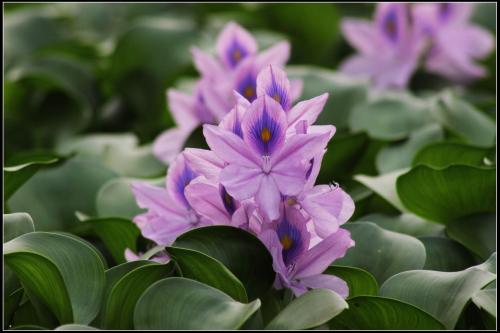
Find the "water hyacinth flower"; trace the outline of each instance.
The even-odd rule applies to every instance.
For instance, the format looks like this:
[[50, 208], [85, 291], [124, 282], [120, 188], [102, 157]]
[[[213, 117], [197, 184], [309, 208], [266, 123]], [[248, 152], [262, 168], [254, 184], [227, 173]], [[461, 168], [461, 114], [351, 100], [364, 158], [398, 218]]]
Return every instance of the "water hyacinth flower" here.
[[359, 52], [341, 64], [340, 70], [347, 74], [368, 77], [377, 89], [390, 88], [405, 88], [412, 74], [417, 68], [419, 57], [423, 49], [423, 41], [420, 34], [411, 28], [409, 20], [409, 10], [408, 5], [401, 3], [381, 3], [377, 5], [374, 21], [370, 21], [358, 19], [344, 19], [340, 25], [344, 36], [351, 45]]
[[[234, 22], [229, 22], [219, 35], [217, 41], [215, 58], [195, 47], [191, 49], [196, 69], [200, 72], [201, 77], [195, 87], [192, 95], [170, 88], [167, 93], [168, 104], [177, 126], [162, 133], [155, 141], [153, 145], [153, 152], [157, 158], [167, 163], [171, 163], [182, 148], [185, 142], [194, 129], [201, 124], [218, 124], [231, 109], [235, 103], [233, 91], [237, 91], [242, 96], [251, 102], [257, 97], [256, 84], [257, 75], [262, 69], [271, 64], [283, 66], [289, 58], [290, 46], [287, 41], [283, 41], [259, 53], [255, 39], [244, 29]], [[301, 81], [293, 81], [292, 99], [298, 98], [302, 89]]]
[[425, 61], [425, 68], [429, 71], [439, 74], [459, 83], [463, 83], [486, 76], [486, 72], [484, 68], [476, 64], [475, 60], [483, 58], [491, 52], [494, 46], [493, 37], [489, 32], [469, 22], [474, 7], [474, 3], [428, 3], [413, 5], [412, 12], [415, 28], [429, 43], [429, 49]]
[[354, 245], [349, 232], [343, 229], [339, 229], [314, 246], [310, 248], [310, 235], [306, 227], [307, 221], [300, 211], [288, 205], [283, 211], [281, 219], [258, 236], [269, 250], [273, 258], [273, 267], [276, 273], [275, 287], [279, 289], [290, 288], [296, 296], [300, 296], [310, 288], [321, 288], [330, 289], [336, 292], [344, 298], [348, 297], [348, 287], [345, 281], [333, 275], [323, 274], [326, 268], [334, 261], [344, 256], [347, 250]]

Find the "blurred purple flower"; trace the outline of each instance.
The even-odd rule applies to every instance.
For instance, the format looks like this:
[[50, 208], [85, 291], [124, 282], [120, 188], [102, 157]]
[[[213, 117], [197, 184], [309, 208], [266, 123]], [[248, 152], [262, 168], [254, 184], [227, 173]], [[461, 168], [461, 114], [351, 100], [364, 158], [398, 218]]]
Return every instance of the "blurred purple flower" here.
[[417, 67], [419, 57], [423, 49], [423, 38], [411, 28], [409, 20], [409, 8], [407, 4], [399, 3], [379, 3], [377, 7], [373, 22], [359, 19], [344, 19], [340, 25], [344, 36], [351, 45], [359, 52], [345, 61], [341, 66], [341, 71], [348, 74], [368, 77], [377, 89], [390, 88], [404, 88]]
[[474, 7], [474, 3], [428, 3], [426, 4], [415, 4], [412, 11], [415, 28], [424, 38], [428, 38], [430, 43], [425, 62], [425, 69], [437, 73], [459, 83], [464, 83], [485, 76], [486, 72], [484, 68], [476, 64], [475, 60], [483, 58], [491, 52], [494, 46], [493, 36], [487, 31], [469, 22]]

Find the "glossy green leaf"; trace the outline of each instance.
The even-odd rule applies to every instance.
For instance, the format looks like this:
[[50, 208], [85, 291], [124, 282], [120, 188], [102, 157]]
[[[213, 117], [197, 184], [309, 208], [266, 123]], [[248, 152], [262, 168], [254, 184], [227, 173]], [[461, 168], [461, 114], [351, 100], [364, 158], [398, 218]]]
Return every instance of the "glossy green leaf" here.
[[347, 126], [349, 116], [355, 106], [362, 103], [366, 100], [367, 90], [367, 82], [362, 80], [352, 78], [343, 74], [317, 67], [307, 66], [288, 66], [286, 69], [287, 73], [291, 79], [299, 79], [303, 80], [303, 91], [300, 100], [306, 100], [320, 95], [326, 92], [330, 94], [323, 111], [318, 117], [317, 124], [333, 124], [339, 128]]
[[130, 219], [144, 211], [137, 206], [137, 203], [131, 189], [130, 185], [132, 181], [143, 181], [151, 183], [151, 184], [163, 187], [165, 186], [165, 182], [164, 178], [151, 180], [143, 180], [127, 178], [116, 178], [118, 179], [113, 179], [105, 183], [98, 192], [96, 198], [96, 203], [97, 215], [101, 217], [118, 217]]
[[496, 296], [497, 288], [492, 289], [486, 288], [488, 289], [483, 289], [477, 292], [472, 296], [472, 300], [476, 306], [477, 306], [481, 309], [483, 309], [492, 316], [496, 319], [496, 309], [497, 307]]
[[456, 219], [477, 213], [494, 211], [496, 203], [496, 173], [494, 169], [484, 169], [460, 165], [454, 165], [441, 170], [437, 170], [424, 166], [417, 166], [399, 177], [396, 182], [397, 192], [403, 204], [412, 212], [427, 219], [446, 224]]
[[403, 142], [399, 142], [388, 146], [382, 149], [378, 155], [377, 153], [376, 162], [377, 170], [382, 174], [396, 170], [410, 167], [415, 154], [423, 147], [428, 144], [440, 140], [443, 136], [443, 132], [440, 126], [436, 124], [429, 124], [410, 133], [410, 134], [407, 140]]
[[175, 329], [193, 330], [200, 329], [211, 330], [238, 329], [261, 306], [258, 299], [248, 304], [240, 303], [233, 300], [226, 294], [214, 288], [193, 280], [174, 277], [176, 278], [168, 278], [158, 281], [149, 287], [138, 300], [134, 314], [134, 329], [160, 329], [164, 330]]
[[187, 232], [178, 237], [173, 246], [195, 250], [203, 253], [221, 262], [242, 282], [246, 289], [249, 300], [253, 300], [269, 290], [274, 281], [275, 275], [272, 266], [272, 259], [266, 247], [253, 235], [241, 229], [225, 226], [212, 226], [195, 229]]
[[358, 296], [348, 301], [349, 309], [345, 311], [335, 318], [330, 323], [330, 329], [370, 330], [441, 330], [445, 328], [439, 321], [429, 314], [414, 306], [394, 299], [377, 296]]
[[346, 302], [339, 294], [327, 289], [313, 289], [294, 300], [277, 315], [266, 327], [267, 330], [303, 330], [319, 326], [327, 322], [349, 307]]
[[138, 146], [138, 139], [134, 134], [128, 133], [123, 134], [95, 134], [72, 138], [63, 140], [58, 146], [58, 151], [62, 154], [77, 153], [86, 159], [94, 159], [123, 176], [134, 177], [149, 177], [163, 175], [165, 172], [165, 167], [152, 153], [151, 145]]
[[388, 278], [397, 273], [409, 270], [422, 268], [425, 263], [426, 254], [424, 245], [417, 239], [411, 236], [390, 231], [381, 228], [375, 224], [370, 222], [353, 222], [342, 225], [343, 227], [351, 232], [351, 236], [357, 245], [349, 249], [344, 257], [336, 261], [335, 264], [349, 266], [358, 267], [368, 271], [376, 278], [379, 283], [383, 282]]
[[427, 104], [413, 97], [403, 94], [395, 95], [380, 96], [372, 99], [367, 102], [356, 107], [351, 114], [349, 120], [350, 129], [355, 132], [364, 131], [372, 138], [382, 140], [398, 140], [406, 138], [414, 131], [425, 125], [428, 118], [426, 110]]
[[491, 149], [482, 148], [458, 143], [445, 142], [429, 145], [418, 152], [413, 161], [413, 165], [426, 165], [435, 169], [442, 169], [454, 164], [482, 167], [490, 167], [494, 162], [489, 159]]
[[406, 213], [395, 216], [390, 216], [378, 213], [374, 213], [359, 218], [358, 221], [369, 221], [374, 223], [384, 229], [416, 237], [427, 236], [435, 236], [443, 234], [445, 228], [443, 225], [425, 220], [411, 213]]
[[17, 155], [10, 159], [3, 168], [3, 172], [5, 181], [4, 186], [4, 200], [8, 200], [16, 190], [20, 187], [39, 170], [44, 167], [54, 164], [61, 161], [61, 157], [57, 155], [48, 153], [32, 153], [28, 154]]
[[[19, 288], [11, 293], [4, 289], [3, 306], [4, 324], [4, 329], [7, 329], [12, 321], [14, 314], [18, 308], [18, 306], [23, 296], [24, 292], [24, 288]], [[4, 280], [8, 277], [4, 272]], [[4, 269], [8, 267], [4, 267]]]
[[107, 293], [103, 303], [103, 308], [101, 318], [103, 327], [109, 329], [133, 329], [134, 310], [138, 300], [146, 289], [150, 287], [155, 282], [169, 275], [172, 270], [172, 264], [161, 264], [154, 262], [151, 262], [137, 267], [126, 273], [114, 283], [112, 285], [111, 290]]
[[334, 275], [340, 278], [345, 281], [348, 285], [349, 290], [349, 294], [348, 299], [361, 295], [376, 295], [378, 291], [378, 284], [376, 280], [373, 275], [366, 271], [362, 269], [356, 267], [352, 267], [336, 265], [332, 265], [325, 270], [324, 274], [329, 274]]
[[446, 230], [447, 234], [453, 239], [463, 245], [473, 253], [485, 260], [496, 250], [496, 241], [497, 219], [495, 214], [477, 214], [453, 221], [447, 225]]
[[61, 323], [68, 323], [72, 322], [86, 324], [90, 323], [97, 314], [104, 288], [104, 268], [100, 258], [95, 251], [85, 243], [63, 235], [44, 232], [32, 232], [14, 239], [4, 244], [4, 258], [7, 265], [16, 273], [29, 295], [33, 295], [40, 299], [50, 308]]
[[3, 241], [4, 243], [13, 239], [23, 234], [35, 231], [33, 221], [30, 215], [26, 213], [14, 213], [10, 214], [3, 214]]
[[73, 229], [73, 232], [82, 235], [84, 235], [90, 232], [98, 236], [107, 247], [116, 263], [121, 263], [125, 262], [124, 252], [128, 248], [135, 252], [136, 252], [137, 242], [140, 232], [137, 226], [130, 220], [119, 218], [99, 218], [95, 219], [90, 219], [83, 221]]
[[462, 271], [454, 272], [443, 272], [424, 270], [417, 270], [400, 273], [390, 278], [381, 286], [380, 295], [393, 298], [412, 304], [433, 315], [444, 324], [447, 329], [453, 329], [455, 326], [465, 306], [476, 292], [492, 281], [496, 279], [496, 275], [478, 268], [478, 265]]
[[237, 277], [220, 262], [213, 258], [200, 252], [188, 249], [172, 247], [167, 247], [167, 252], [172, 255], [181, 271], [182, 277], [193, 279], [223, 291], [237, 301], [244, 302], [248, 302], [246, 292], [244, 287]]
[[12, 211], [21, 211], [29, 213], [33, 219], [37, 230], [66, 230], [77, 222], [75, 216], [75, 211], [79, 211], [91, 216], [96, 215], [95, 202], [96, 193], [102, 184], [117, 176], [114, 172], [94, 162], [80, 159], [75, 157], [60, 166], [38, 172], [21, 188], [9, 199], [8, 204]]
[[370, 189], [376, 193], [385, 200], [393, 206], [402, 212], [407, 212], [407, 209], [403, 205], [396, 191], [396, 181], [399, 176], [407, 171], [407, 169], [401, 169], [403, 170], [398, 170], [385, 174], [377, 176], [355, 175], [354, 179]]
[[424, 269], [428, 270], [445, 271], [459, 271], [465, 269], [474, 265], [474, 258], [462, 245], [450, 239], [441, 237], [420, 237], [419, 239], [424, 245], [426, 249], [426, 261]]
[[462, 138], [468, 143], [478, 146], [485, 147], [490, 147], [494, 145], [496, 136], [496, 128], [494, 120], [493, 120], [466, 102], [460, 99], [450, 91], [445, 91], [434, 101], [431, 114], [438, 122], [451, 131]]

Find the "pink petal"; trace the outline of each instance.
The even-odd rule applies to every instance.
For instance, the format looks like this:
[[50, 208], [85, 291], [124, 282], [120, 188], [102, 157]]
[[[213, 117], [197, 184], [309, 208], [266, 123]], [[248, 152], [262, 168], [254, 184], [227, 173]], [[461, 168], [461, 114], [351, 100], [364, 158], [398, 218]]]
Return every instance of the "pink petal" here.
[[155, 140], [152, 146], [153, 154], [160, 160], [168, 164], [172, 163], [173, 161], [181, 151], [185, 143], [191, 134], [193, 129], [191, 129], [184, 127], [178, 128], [172, 128], [165, 131], [158, 136]]
[[282, 106], [283, 110], [288, 111], [291, 106], [291, 93], [290, 82], [287, 76], [283, 70], [276, 66], [268, 65], [258, 74], [256, 83], [257, 85], [257, 96], [261, 96], [266, 95], [270, 97], [276, 101]]
[[228, 225], [231, 224], [231, 217], [226, 210], [223, 203], [220, 195], [218, 186], [210, 183], [201, 177], [187, 186], [185, 191], [186, 197], [192, 208], [199, 214], [211, 220], [215, 224], [224, 224]]
[[343, 257], [349, 248], [354, 245], [354, 241], [351, 238], [349, 231], [340, 228], [338, 231], [328, 237], [305, 253], [298, 260], [296, 266], [294, 277], [298, 279], [309, 276], [320, 274], [334, 261], [339, 258]]
[[132, 191], [139, 207], [148, 209], [158, 215], [163, 216], [173, 216], [177, 217], [176, 220], [183, 220], [182, 216], [185, 214], [184, 208], [172, 203], [174, 202], [170, 197], [166, 189], [151, 185], [144, 182], [133, 182], [131, 185]]
[[306, 176], [305, 178], [306, 170], [303, 164], [291, 163], [285, 168], [274, 168], [270, 174], [282, 194], [291, 196], [296, 195], [302, 191], [306, 182]]
[[191, 51], [196, 69], [199, 71], [202, 76], [211, 80], [215, 80], [220, 79], [223, 74], [224, 74], [224, 70], [219, 62], [210, 55], [202, 51], [196, 47], [192, 47]]
[[307, 121], [307, 124], [310, 125], [314, 124], [317, 118], [322, 111], [325, 105], [328, 98], [328, 92], [321, 95], [308, 100], [302, 101], [296, 105], [287, 113], [288, 128], [295, 126], [298, 122], [303, 120]]
[[187, 163], [183, 154], [181, 152], [170, 166], [167, 172], [166, 181], [166, 185], [169, 196], [179, 204], [184, 206], [185, 208], [189, 208], [189, 204], [185, 197], [185, 187], [194, 179], [199, 176], [196, 172], [192, 170], [188, 163]]
[[199, 174], [200, 174], [211, 180], [218, 180], [220, 172], [224, 166], [224, 162], [215, 155], [212, 151], [208, 150], [193, 148], [187, 148], [182, 152], [187, 162], [192, 169]]
[[283, 67], [287, 62], [289, 58], [290, 54], [290, 45], [288, 41], [283, 41], [277, 43], [271, 47], [260, 53], [258, 55], [256, 60], [258, 69], [260, 70], [264, 68], [269, 65], [275, 65]]
[[220, 174], [220, 181], [230, 195], [239, 200], [244, 200], [253, 197], [258, 191], [261, 179], [263, 175], [261, 168], [249, 168], [233, 164], [225, 167]]
[[[234, 22], [229, 22], [219, 35], [216, 46], [218, 57], [224, 63], [227, 68], [234, 68], [241, 60], [250, 55], [254, 55], [257, 51], [257, 44], [256, 42], [250, 33]], [[235, 53], [237, 50], [238, 54]]]
[[303, 285], [313, 289], [329, 289], [335, 292], [344, 298], [344, 299], [348, 297], [349, 291], [347, 283], [343, 280], [335, 276], [331, 275], [323, 274], [317, 275], [300, 278], [300, 283]]
[[301, 95], [303, 90], [303, 81], [299, 79], [292, 79], [291, 81], [290, 79], [291, 91], [291, 98], [292, 102], [300, 98]]
[[267, 175], [261, 175], [260, 185], [256, 194], [255, 197], [256, 202], [262, 214], [270, 220], [274, 220], [278, 219], [280, 215], [279, 208], [281, 200], [281, 195], [279, 190], [274, 180], [271, 176]]
[[194, 112], [195, 99], [191, 96], [178, 90], [172, 89], [167, 90], [167, 101], [169, 109], [178, 127], [184, 128], [188, 130], [194, 129], [199, 123], [198, 119]]
[[179, 235], [193, 227], [193, 225], [186, 220], [178, 219], [172, 219], [171, 216], [160, 216], [150, 213], [146, 213], [134, 217], [133, 221], [141, 231], [141, 233], [144, 237], [152, 240], [159, 245], [170, 245]]
[[352, 46], [358, 50], [363, 53], [371, 54], [375, 51], [374, 42], [377, 40], [376, 31], [371, 21], [356, 19], [344, 19], [341, 23], [342, 34]]
[[225, 162], [247, 167], [248, 168], [253, 168], [260, 165], [261, 162], [259, 157], [250, 150], [242, 139], [233, 133], [215, 126], [205, 124], [203, 127], [203, 133], [208, 145], [217, 156]]

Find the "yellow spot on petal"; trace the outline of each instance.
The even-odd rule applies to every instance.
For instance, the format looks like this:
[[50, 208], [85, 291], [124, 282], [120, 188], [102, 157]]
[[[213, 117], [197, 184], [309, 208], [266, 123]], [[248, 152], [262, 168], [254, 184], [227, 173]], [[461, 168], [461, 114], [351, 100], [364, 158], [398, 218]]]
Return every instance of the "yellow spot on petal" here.
[[262, 141], [266, 142], [270, 141], [271, 137], [271, 133], [267, 127], [266, 127], [262, 129], [261, 133], [261, 137]]
[[226, 192], [224, 195], [224, 200], [226, 204], [227, 205], [231, 205], [232, 203], [232, 199], [230, 195]]
[[243, 93], [246, 98], [250, 98], [254, 96], [255, 92], [254, 88], [252, 86], [248, 86], [244, 89]]
[[287, 235], [284, 235], [280, 240], [280, 241], [282, 245], [284, 250], [287, 250], [291, 248], [293, 244], [293, 240]]
[[234, 51], [232, 55], [234, 61], [236, 62], [240, 60], [242, 55], [241, 54], [240, 49], [239, 51], [238, 49]]
[[277, 93], [275, 93], [272, 97], [273, 99], [279, 103], [281, 103], [281, 96]]
[[296, 204], [297, 202], [295, 198], [291, 197], [289, 197], [286, 202], [287, 202], [287, 204], [291, 206]]

